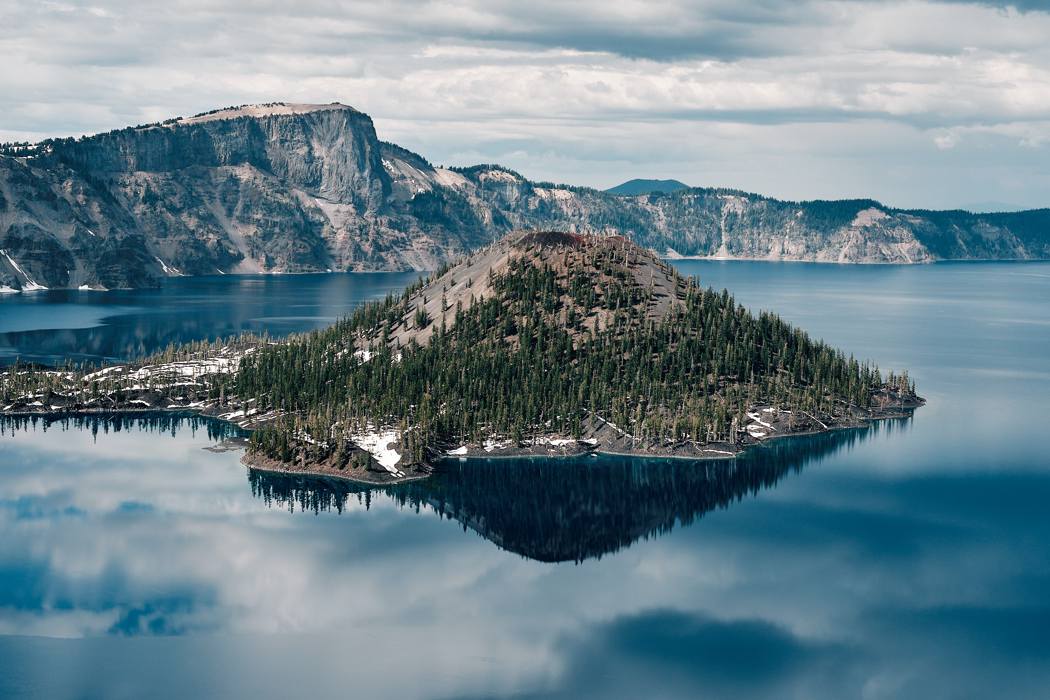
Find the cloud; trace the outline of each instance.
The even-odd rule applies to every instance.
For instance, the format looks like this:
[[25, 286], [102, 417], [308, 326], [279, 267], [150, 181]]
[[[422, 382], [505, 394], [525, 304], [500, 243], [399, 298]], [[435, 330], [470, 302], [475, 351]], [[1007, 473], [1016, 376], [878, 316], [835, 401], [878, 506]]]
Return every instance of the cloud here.
[[1013, 9], [1023, 12], [1050, 12], [1050, 6], [1049, 8], [1045, 0], [938, 0], [938, 2], [964, 4], [973, 4], [1007, 10]]
[[[988, 142], [996, 141], [994, 160], [1026, 166], [1029, 150], [1046, 148], [1040, 124], [1050, 121], [1050, 16], [1038, 2], [1003, 3], [818, 0], [610, 2], [388, 2], [211, 3], [177, 0], [161, 5], [113, 1], [37, 3], [1, 0], [0, 138], [23, 139], [94, 132], [239, 103], [277, 100], [346, 102], [372, 114], [382, 135], [440, 162], [499, 161], [537, 178], [604, 186], [641, 174], [732, 186], [795, 198], [867, 196], [906, 206], [943, 206], [988, 198], [1044, 204], [1050, 174], [1021, 178], [1023, 189], [986, 162]], [[842, 151], [816, 157], [796, 152], [795, 143], [822, 143], [831, 132]], [[956, 159], [974, 172], [974, 180], [939, 189], [938, 180], [963, 178]], [[662, 153], [695, 153], [670, 167]], [[790, 165], [791, 181], [762, 177]]]
[[[0, 688], [34, 686], [49, 696], [168, 693], [173, 698], [243, 692], [269, 697], [311, 687], [318, 696], [336, 695], [350, 687], [363, 697], [652, 697], [857, 697], [1038, 696], [1050, 670], [1045, 593], [1050, 571], [1040, 546], [1048, 537], [1044, 515], [1050, 484], [1026, 442], [1023, 462], [992, 440], [987, 461], [972, 441], [959, 441], [960, 458], [944, 440], [943, 425], [959, 422], [943, 415], [916, 445], [922, 425], [862, 441], [726, 508], [582, 565], [526, 562], [423, 505], [418, 513], [375, 493], [369, 511], [352, 497], [343, 514], [296, 512], [254, 496], [236, 452], [204, 452], [207, 436], [137, 424], [93, 438], [88, 430], [18, 432], [4, 436], [0, 528]], [[74, 643], [3, 635], [86, 636]], [[123, 636], [164, 636], [134, 643]], [[564, 525], [556, 507], [545, 515]], [[109, 669], [85, 676], [84, 667]], [[535, 477], [531, 466], [517, 478]]]

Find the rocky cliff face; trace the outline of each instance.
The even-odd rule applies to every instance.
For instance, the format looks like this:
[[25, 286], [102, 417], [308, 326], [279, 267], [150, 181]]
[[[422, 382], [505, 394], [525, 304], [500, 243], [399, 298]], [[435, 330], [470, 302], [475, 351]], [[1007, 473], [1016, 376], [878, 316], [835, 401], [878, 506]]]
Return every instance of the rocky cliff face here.
[[117, 131], [83, 139], [49, 142], [27, 157], [0, 156], [0, 280], [0, 286], [16, 289], [46, 287], [134, 287], [154, 284], [162, 276], [227, 273], [430, 268], [474, 245], [475, 241], [439, 227], [426, 231], [392, 209], [392, 181], [384, 165], [380, 145], [369, 117], [347, 106], [335, 105], [274, 105], [226, 110], [192, 118]]
[[0, 155], [0, 289], [148, 286], [163, 276], [224, 273], [399, 269], [427, 269], [522, 226], [621, 233], [663, 254], [856, 262], [923, 262], [940, 259], [1050, 258], [1050, 210], [981, 216], [962, 212], [910, 212], [889, 209], [871, 201], [789, 203], [727, 190], [688, 189], [666, 194], [620, 196], [595, 190], [531, 182], [497, 165], [453, 170], [433, 168], [423, 157], [379, 140], [369, 116], [342, 104], [300, 105], [278, 103], [230, 109], [78, 139], [56, 140]]
[[853, 263], [918, 263], [939, 260], [1050, 259], [1050, 209], [998, 214], [975, 214], [963, 211], [910, 211], [888, 208], [872, 200], [787, 202], [727, 189], [692, 188], [666, 193], [625, 196], [585, 188], [531, 182], [510, 170], [488, 165], [450, 171], [412, 168], [392, 173], [397, 190], [416, 193], [412, 201], [442, 201], [445, 210], [466, 211], [488, 228], [501, 231], [516, 228], [545, 228], [583, 232], [606, 232], [625, 236], [668, 257], [688, 256]]

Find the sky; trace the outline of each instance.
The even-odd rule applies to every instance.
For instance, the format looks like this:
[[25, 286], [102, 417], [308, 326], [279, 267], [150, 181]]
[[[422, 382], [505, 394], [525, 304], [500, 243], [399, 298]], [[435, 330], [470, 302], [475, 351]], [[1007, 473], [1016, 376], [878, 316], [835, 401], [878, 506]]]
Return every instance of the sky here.
[[300, 0], [219, 3], [209, 0], [63, 2], [0, 0], [0, 140], [26, 140], [91, 133], [239, 104], [259, 102], [345, 102], [371, 115], [380, 137], [416, 151], [438, 165], [501, 163], [531, 178], [606, 188], [633, 177], [676, 178], [694, 186], [727, 186], [787, 199], [871, 197], [893, 206], [935, 208], [1050, 207], [1050, 0], [985, 1], [943, 0], [709, 0], [621, 1], [475, 0], [448, 2]]

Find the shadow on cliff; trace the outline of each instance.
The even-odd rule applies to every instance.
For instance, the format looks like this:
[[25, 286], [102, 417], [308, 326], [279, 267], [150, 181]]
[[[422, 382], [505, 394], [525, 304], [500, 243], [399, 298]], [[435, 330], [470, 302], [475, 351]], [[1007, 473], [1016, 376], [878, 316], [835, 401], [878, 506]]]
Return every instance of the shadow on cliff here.
[[665, 534], [678, 525], [688, 525], [710, 511], [723, 508], [774, 485], [784, 477], [854, 445], [879, 432], [908, 428], [910, 417], [873, 424], [868, 427], [779, 440], [755, 448], [732, 460], [694, 461], [605, 456], [572, 458], [520, 458], [449, 460], [440, 462], [434, 475], [428, 479], [385, 487], [374, 487], [320, 477], [291, 476], [248, 470], [252, 493], [269, 505], [307, 512], [342, 511], [351, 498], [368, 506], [381, 494], [417, 511], [427, 506], [442, 517], [453, 518], [502, 548], [530, 559], [547, 562], [582, 561], [618, 551], [640, 539]]

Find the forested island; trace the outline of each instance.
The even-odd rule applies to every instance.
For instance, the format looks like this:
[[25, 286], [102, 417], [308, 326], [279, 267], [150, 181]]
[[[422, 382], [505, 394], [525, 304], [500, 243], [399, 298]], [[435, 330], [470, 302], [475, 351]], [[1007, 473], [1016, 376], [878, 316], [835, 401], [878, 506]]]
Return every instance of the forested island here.
[[724, 291], [705, 289], [647, 251], [621, 237], [548, 232], [515, 232], [383, 301], [366, 304], [330, 328], [276, 342], [256, 337], [178, 347], [136, 363], [98, 369], [14, 367], [0, 376], [1, 411], [8, 414], [105, 412], [135, 410], [195, 411], [232, 421], [252, 431], [244, 462], [264, 470], [338, 476], [366, 482], [386, 483], [424, 477], [438, 459], [453, 456], [577, 455], [592, 451], [665, 457], [728, 458], [755, 444], [783, 436], [826, 431], [905, 414], [923, 403], [906, 373], [884, 376], [876, 367], [849, 357], [767, 312], [752, 315]]

